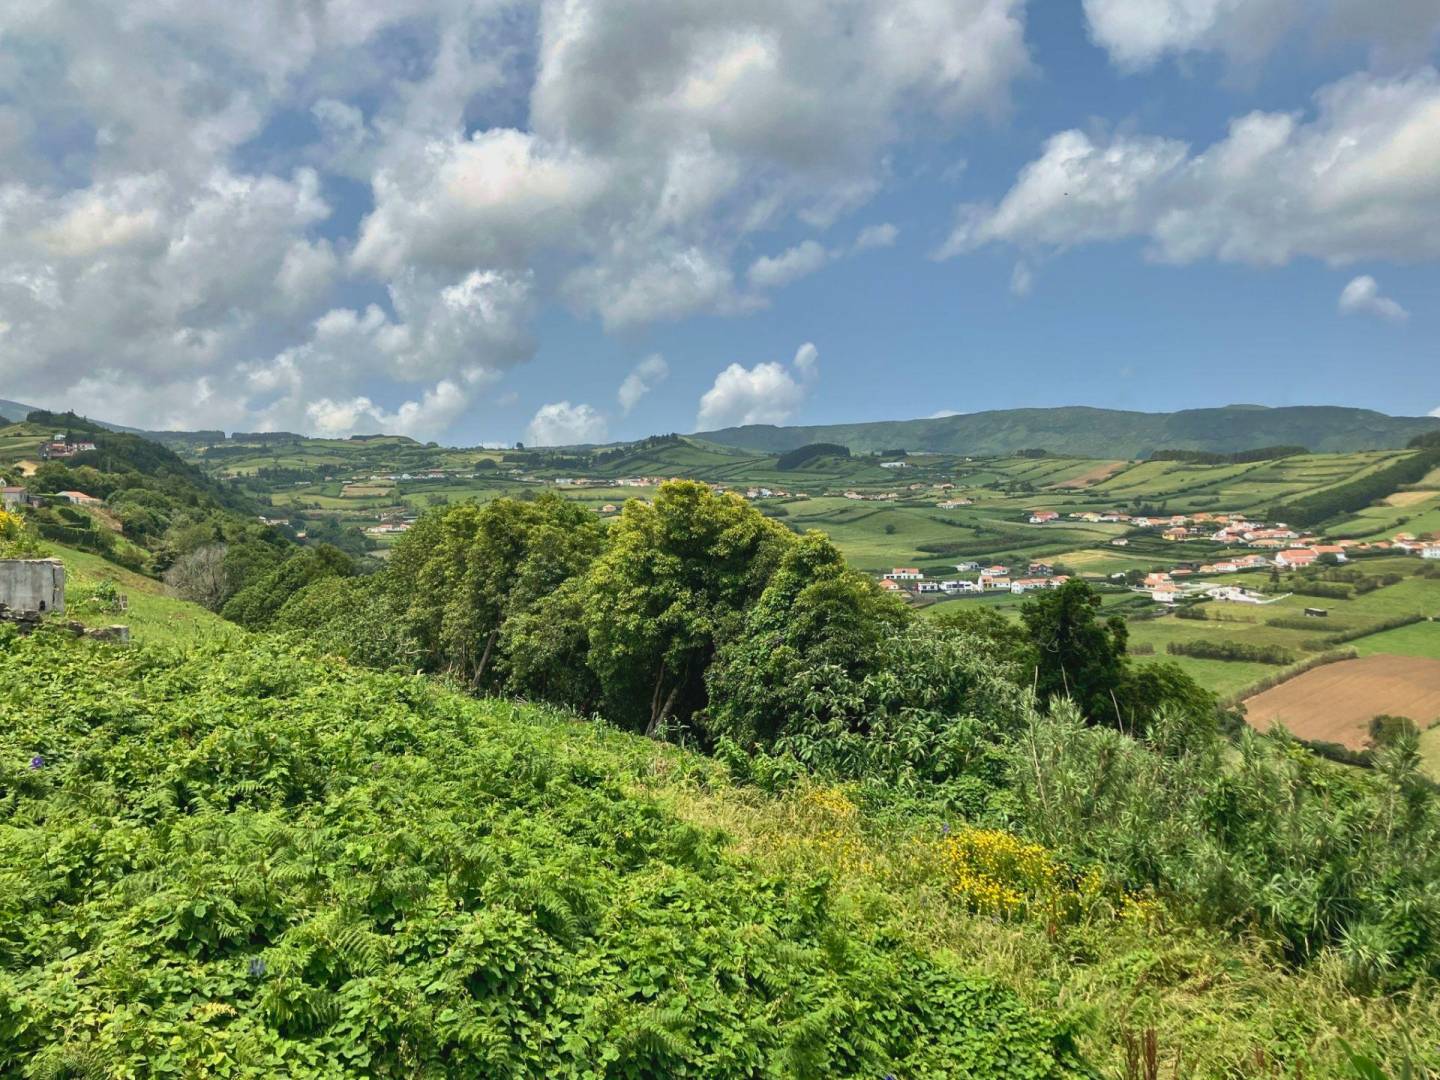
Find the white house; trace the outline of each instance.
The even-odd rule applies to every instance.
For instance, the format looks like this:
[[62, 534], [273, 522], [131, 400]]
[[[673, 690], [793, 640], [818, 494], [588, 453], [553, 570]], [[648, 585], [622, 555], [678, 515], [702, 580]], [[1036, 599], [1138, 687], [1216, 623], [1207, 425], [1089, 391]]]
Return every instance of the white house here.
[[980, 582], [958, 579], [950, 579], [940, 582], [941, 590], [947, 594], [966, 593], [977, 593], [983, 591]]
[[920, 581], [924, 579], [924, 574], [916, 568], [894, 568], [892, 571], [883, 575], [884, 579], [899, 581]]
[[1039, 510], [1031, 512], [1028, 521], [1032, 524], [1045, 524], [1056, 520], [1060, 517], [1057, 512], [1049, 510]]
[[1430, 543], [1421, 548], [1421, 557], [1428, 559], [1440, 559], [1440, 543]]
[[971, 561], [967, 561], [959, 564], [955, 564], [955, 569], [959, 572], [970, 572], [977, 571], [981, 568], [978, 562]]
[[926, 581], [922, 580], [917, 582], [915, 589], [917, 593], [938, 593], [942, 591], [942, 586], [940, 582], [936, 581]]

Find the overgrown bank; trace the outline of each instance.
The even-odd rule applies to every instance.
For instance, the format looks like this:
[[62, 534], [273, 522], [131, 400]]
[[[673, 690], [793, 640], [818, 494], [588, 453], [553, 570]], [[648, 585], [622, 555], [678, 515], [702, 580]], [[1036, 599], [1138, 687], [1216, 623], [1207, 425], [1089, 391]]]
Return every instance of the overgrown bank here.
[[[1017, 746], [1044, 766], [1076, 741], [1119, 764], [1088, 806], [1078, 767], [1044, 773], [1062, 783], [1042, 795], [1013, 772], [1015, 808], [1041, 797], [1073, 808], [1053, 822], [1054, 847], [949, 814], [920, 798], [896, 801], [877, 783], [838, 788], [780, 776], [769, 757], [745, 759], [770, 773], [737, 785], [720, 762], [532, 707], [472, 699], [414, 678], [368, 673], [305, 657], [284, 641], [252, 638], [198, 651], [101, 649], [38, 636], [0, 651], [0, 853], [0, 1072], [22, 1075], [603, 1076], [1123, 1076], [1128, 1045], [1150, 1034], [1178, 1076], [1352, 1076], [1342, 1036], [1379, 1061], [1437, 1065], [1421, 1034], [1440, 1021], [1434, 994], [1356, 995], [1337, 955], [1295, 972], [1265, 936], [1235, 943], [1191, 924], [1154, 891], [1123, 888], [1100, 861], [1061, 854], [1081, 819], [1110, 818], [1110, 843], [1139, 806], [1118, 803], [1154, 755], [1111, 731], [1085, 738], [1073, 717], [1034, 718]], [[1333, 783], [1341, 774], [1318, 762], [1313, 780]]]
[[416, 680], [328, 668], [256, 639], [223, 651], [90, 653], [40, 636], [3, 643], [0, 698], [8, 719], [0, 746], [0, 1073], [31, 1076], [200, 1075], [253, 1076], [1085, 1076], [1066, 1023], [959, 961], [920, 944], [885, 898], [834, 887], [836, 860], [787, 867], [738, 853], [722, 833], [684, 821], [651, 789], [706, 791], [718, 771], [692, 756], [510, 705], [477, 703]]

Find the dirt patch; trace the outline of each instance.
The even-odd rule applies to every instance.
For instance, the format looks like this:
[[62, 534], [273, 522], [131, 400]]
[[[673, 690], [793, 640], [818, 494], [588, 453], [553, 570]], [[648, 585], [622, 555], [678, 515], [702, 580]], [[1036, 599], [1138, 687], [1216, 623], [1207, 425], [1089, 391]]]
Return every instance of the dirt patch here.
[[1388, 496], [1385, 501], [1388, 505], [1402, 507], [1417, 505], [1436, 498], [1436, 491], [1401, 491]]
[[1046, 485], [1046, 489], [1087, 487], [1103, 482], [1120, 472], [1130, 465], [1130, 461], [1116, 461], [1101, 464], [1083, 473], [1063, 481]]
[[1407, 716], [1423, 730], [1440, 715], [1440, 659], [1379, 655], [1321, 666], [1244, 701], [1249, 722], [1262, 731], [1279, 721], [1300, 738], [1340, 743], [1357, 750], [1366, 746], [1369, 721], [1377, 714]]

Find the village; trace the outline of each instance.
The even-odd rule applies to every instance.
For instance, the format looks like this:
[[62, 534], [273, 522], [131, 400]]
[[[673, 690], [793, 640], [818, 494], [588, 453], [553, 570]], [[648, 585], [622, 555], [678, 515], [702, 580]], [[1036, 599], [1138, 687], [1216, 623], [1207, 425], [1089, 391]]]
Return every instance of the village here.
[[[1067, 514], [1068, 519], [1093, 524], [1118, 524], [1140, 533], [1152, 533], [1169, 542], [1201, 541], [1254, 551], [1209, 562], [1181, 559], [1170, 570], [1155, 570], [1132, 582], [1126, 574], [1111, 575], [1119, 582], [1161, 604], [1172, 605], [1182, 600], [1201, 597], [1225, 602], [1264, 603], [1271, 599], [1237, 586], [1216, 585], [1193, 579], [1266, 570], [1289, 571], [1325, 563], [1342, 564], [1354, 553], [1388, 553], [1440, 560], [1440, 540], [1419, 538], [1408, 532], [1398, 532], [1389, 540], [1364, 541], [1341, 539], [1331, 542], [1280, 523], [1257, 522], [1237, 513], [1213, 512], [1165, 515], [1134, 515], [1120, 511], [1080, 511]], [[968, 561], [955, 564], [956, 573], [975, 576], [931, 578], [916, 567], [896, 567], [878, 577], [883, 590], [908, 597], [962, 597], [1007, 592], [1014, 595], [1059, 587], [1070, 578], [1042, 560], [1029, 562], [1024, 576], [1015, 576], [1009, 566]], [[1022, 513], [1025, 524], [1043, 526], [1062, 520], [1059, 511], [1032, 508]], [[1130, 545], [1130, 537], [1115, 537], [1109, 544], [1122, 548]], [[968, 505], [971, 500], [947, 500], [938, 506]]]

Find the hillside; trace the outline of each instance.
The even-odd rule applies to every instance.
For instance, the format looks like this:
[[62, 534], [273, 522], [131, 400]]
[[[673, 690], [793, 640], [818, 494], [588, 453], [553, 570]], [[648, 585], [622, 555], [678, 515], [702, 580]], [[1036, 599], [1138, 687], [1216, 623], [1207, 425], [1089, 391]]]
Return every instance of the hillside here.
[[473, 702], [413, 680], [323, 668], [267, 641], [186, 655], [82, 650], [38, 635], [0, 657], [6, 725], [5, 766], [0, 1002], [0, 1071], [88, 1067], [91, 1075], [161, 1072], [305, 1076], [449, 1075], [532, 1076], [976, 1075], [1085, 1076], [1061, 1019], [919, 941], [880, 896], [860, 908], [829, 888], [833, 859], [751, 856], [701, 816], [703, 789], [724, 780], [702, 760], [536, 710]]
[[1147, 1036], [1178, 1075], [1352, 1076], [1340, 1038], [1393, 1063], [1410, 1033], [1437, 1022], [1433, 997], [1363, 998], [1335, 989], [1330, 973], [1287, 972], [1267, 949], [1184, 928], [1145, 899], [1120, 904], [1040, 847], [917, 811], [872, 813], [860, 792], [799, 781], [775, 795], [735, 781], [720, 763], [544, 708], [469, 699], [413, 677], [375, 675], [308, 658], [279, 640], [248, 636], [188, 651], [101, 647], [40, 634], [0, 651], [0, 876], [0, 1072], [30, 1075], [200, 1074], [257, 1076], [878, 1077], [1121, 1076]]
[[1266, 407], [1245, 405], [1164, 413], [1149, 413], [1082, 407], [1000, 410], [929, 419], [795, 427], [754, 425], [697, 433], [700, 438], [722, 444], [777, 454], [813, 443], [837, 443], [859, 454], [893, 448], [980, 456], [1012, 454], [1027, 448], [1042, 448], [1056, 454], [1099, 458], [1142, 458], [1159, 449], [1186, 449], [1229, 453], [1269, 445], [1300, 445], [1314, 451], [1343, 452], [1404, 447], [1416, 435], [1440, 430], [1440, 417], [1394, 417], [1369, 410], [1327, 406]]

